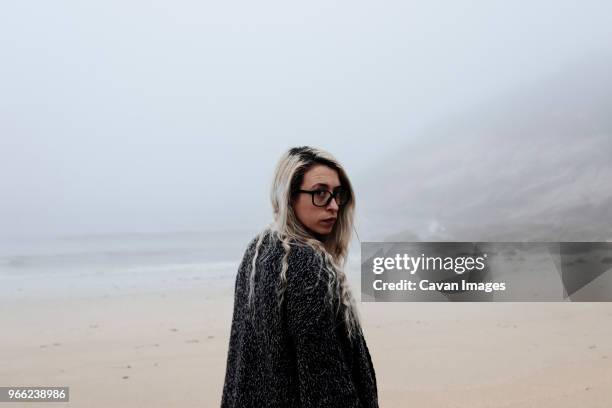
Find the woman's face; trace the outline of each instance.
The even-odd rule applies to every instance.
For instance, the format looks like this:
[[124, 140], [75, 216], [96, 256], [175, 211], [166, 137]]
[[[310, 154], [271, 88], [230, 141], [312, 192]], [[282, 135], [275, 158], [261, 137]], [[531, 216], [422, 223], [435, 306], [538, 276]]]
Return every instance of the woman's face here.
[[[334, 198], [324, 207], [319, 207], [314, 205], [312, 199], [312, 195], [305, 193], [299, 193], [293, 203], [294, 212], [301, 223], [312, 232], [321, 235], [326, 235], [330, 233], [335, 225], [338, 214], [339, 208]], [[336, 170], [321, 164], [316, 164], [305, 173], [303, 179], [300, 189], [305, 190], [313, 190], [324, 189], [333, 192], [335, 188], [341, 185]]]

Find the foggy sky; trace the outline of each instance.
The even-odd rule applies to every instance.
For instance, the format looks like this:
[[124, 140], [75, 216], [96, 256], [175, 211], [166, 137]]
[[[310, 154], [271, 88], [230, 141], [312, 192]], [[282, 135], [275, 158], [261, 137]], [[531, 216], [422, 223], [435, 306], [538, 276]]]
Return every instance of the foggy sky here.
[[357, 189], [377, 161], [407, 140], [420, 137], [423, 128], [537, 78], [553, 75], [564, 65], [610, 48], [612, 4], [604, 1], [444, 2], [130, 2], [16, 2], [4, 2], [0, 9], [0, 191], [0, 237], [122, 232], [151, 232], [181, 230], [207, 230], [264, 226], [270, 219], [268, 191], [276, 160], [287, 147], [307, 144], [327, 149], [344, 163]]

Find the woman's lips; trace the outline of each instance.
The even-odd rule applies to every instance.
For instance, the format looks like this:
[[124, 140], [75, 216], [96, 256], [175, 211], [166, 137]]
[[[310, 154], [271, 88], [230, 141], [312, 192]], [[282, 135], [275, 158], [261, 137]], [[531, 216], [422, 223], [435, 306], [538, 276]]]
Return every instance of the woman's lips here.
[[319, 221], [322, 223], [326, 225], [333, 225], [335, 223], [336, 219], [337, 218], [328, 218], [330, 219], [326, 219]]

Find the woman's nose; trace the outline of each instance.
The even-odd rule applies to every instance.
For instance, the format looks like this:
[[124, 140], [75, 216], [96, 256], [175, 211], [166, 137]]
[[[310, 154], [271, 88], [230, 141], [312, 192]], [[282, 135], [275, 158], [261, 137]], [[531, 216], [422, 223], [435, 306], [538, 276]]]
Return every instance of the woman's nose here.
[[335, 200], [335, 198], [332, 198], [329, 203], [327, 207], [327, 209], [332, 209], [336, 211], [338, 211], [339, 208]]

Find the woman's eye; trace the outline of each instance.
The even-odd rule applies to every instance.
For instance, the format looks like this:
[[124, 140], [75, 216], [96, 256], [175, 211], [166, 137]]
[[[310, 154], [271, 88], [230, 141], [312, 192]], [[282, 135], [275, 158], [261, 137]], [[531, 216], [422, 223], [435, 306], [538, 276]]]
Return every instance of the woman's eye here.
[[327, 191], [323, 190], [318, 190], [317, 189], [316, 194], [319, 198], [323, 198], [327, 195]]

